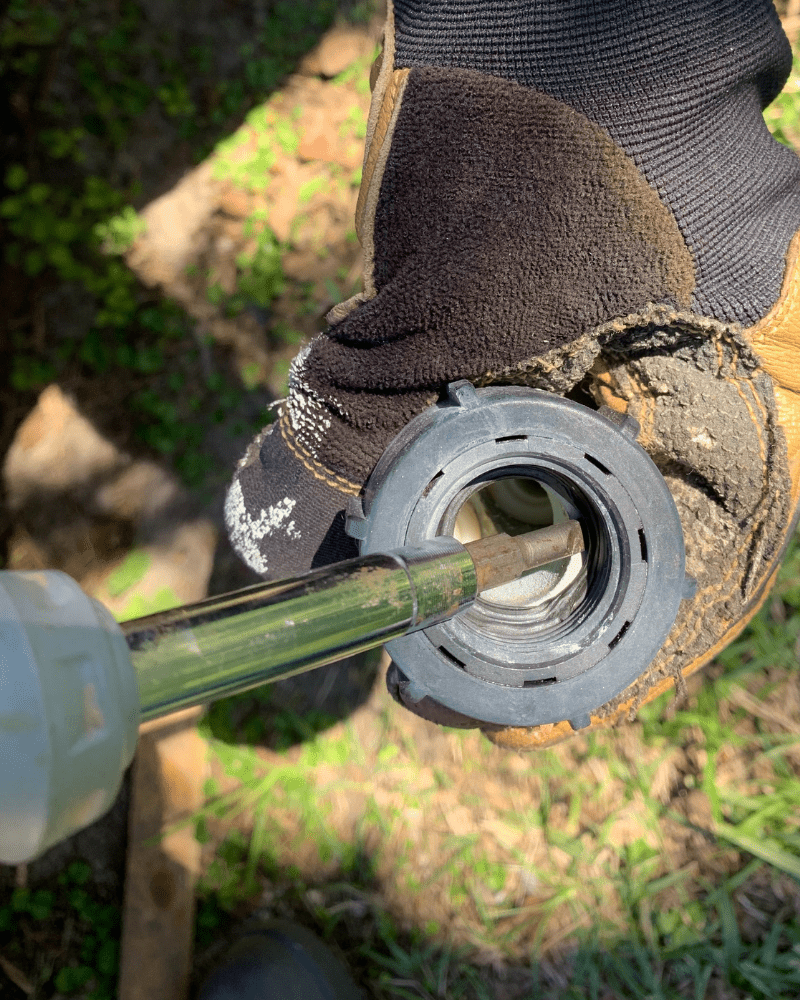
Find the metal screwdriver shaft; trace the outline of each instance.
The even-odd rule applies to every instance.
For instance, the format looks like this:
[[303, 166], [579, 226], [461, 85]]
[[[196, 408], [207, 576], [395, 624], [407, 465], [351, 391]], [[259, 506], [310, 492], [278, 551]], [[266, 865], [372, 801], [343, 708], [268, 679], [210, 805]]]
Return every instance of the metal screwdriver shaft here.
[[478, 593], [516, 580], [529, 571], [583, 551], [585, 546], [581, 526], [577, 521], [569, 520], [513, 537], [505, 534], [494, 535], [466, 544], [466, 548], [475, 563]]
[[390, 553], [372, 555], [336, 564], [288, 580], [262, 584], [121, 624], [136, 672], [143, 721], [175, 710], [251, 689], [377, 646], [412, 631], [446, 619], [474, 601], [481, 591], [513, 581], [529, 570], [584, 549], [579, 523], [571, 521], [512, 538], [500, 534], [463, 546], [453, 538], [441, 537]]

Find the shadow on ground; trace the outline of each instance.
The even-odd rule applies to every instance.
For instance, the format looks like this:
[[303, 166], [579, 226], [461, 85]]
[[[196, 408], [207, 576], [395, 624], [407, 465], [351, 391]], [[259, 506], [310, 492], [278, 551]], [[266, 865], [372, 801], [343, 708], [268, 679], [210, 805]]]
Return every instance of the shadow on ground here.
[[[374, 4], [212, 0], [62, 3], [10, 4], [0, 16], [4, 120], [1, 219], [4, 252], [0, 281], [0, 568], [63, 568], [125, 618], [131, 593], [108, 583], [133, 549], [144, 554], [149, 569], [135, 582], [139, 603], [166, 598], [176, 604], [251, 584], [258, 579], [230, 550], [222, 525], [222, 500], [234, 465], [255, 432], [270, 420], [269, 405], [284, 388], [288, 360], [302, 336], [315, 332], [358, 262], [350, 239], [352, 208], [320, 209], [321, 194], [304, 198], [309, 240], [325, 238], [319, 224], [332, 217], [338, 226], [331, 239], [347, 247], [346, 261], [331, 255], [316, 286], [301, 276], [321, 260], [303, 249], [302, 233], [292, 233], [295, 273], [283, 281], [284, 305], [231, 297], [243, 272], [230, 262], [248, 248], [245, 230], [255, 196], [202, 166], [218, 146], [293, 79], [296, 102], [375, 50]], [[0, 869], [0, 901], [35, 892], [54, 894], [53, 921], [19, 911], [16, 937], [1, 927], [4, 959], [19, 963], [32, 981], [77, 958], [80, 941], [63, 933], [79, 919], [57, 907], [65, 892], [59, 881], [71, 863], [88, 858], [93, 891], [102, 905], [120, 901], [124, 866], [128, 797], [128, 776], [110, 814], [28, 866]], [[118, 247], [98, 237], [96, 226], [153, 204], [170, 206], [188, 181], [195, 222], [172, 209], [159, 256], [145, 237], [135, 247], [141, 273], [126, 265], [123, 252], [143, 234], [134, 229]], [[335, 670], [309, 698], [334, 716], [359, 698]], [[325, 148], [318, 145], [296, 160], [294, 188], [325, 174]], [[168, 279], [157, 267], [177, 245], [188, 255]], [[275, 318], [291, 311], [289, 300], [304, 305], [290, 336]], [[0, 991], [26, 995], [0, 962]], [[356, 163], [347, 160], [343, 198], [354, 198]], [[342, 145], [354, 136], [335, 133], [329, 146], [341, 161]], [[286, 694], [301, 713], [300, 687], [290, 681]], [[358, 91], [359, 109], [349, 128], [358, 128], [368, 96]], [[340, 83], [349, 94], [355, 78]]]

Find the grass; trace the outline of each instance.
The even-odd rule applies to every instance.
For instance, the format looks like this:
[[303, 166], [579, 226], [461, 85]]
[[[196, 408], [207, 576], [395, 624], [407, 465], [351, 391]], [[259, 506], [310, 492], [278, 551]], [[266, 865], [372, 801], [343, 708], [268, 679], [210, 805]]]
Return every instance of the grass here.
[[101, 899], [94, 882], [91, 866], [85, 861], [77, 860], [70, 863], [57, 880], [57, 890], [17, 888], [0, 908], [0, 935], [24, 924], [27, 936], [40, 943], [35, 955], [34, 976], [19, 969], [24, 959], [17, 940], [6, 941], [3, 947], [0, 967], [24, 994], [37, 996], [50, 995], [72, 996], [79, 994], [87, 1000], [111, 1000], [116, 995], [119, 949], [119, 908]]
[[[342, 951], [356, 976], [376, 998], [510, 999], [514, 997], [778, 1000], [800, 996], [800, 755], [795, 697], [800, 626], [800, 547], [794, 544], [773, 597], [686, 704], [675, 709], [668, 696], [642, 710], [638, 723], [616, 733], [600, 733], [524, 760], [499, 752], [475, 733], [431, 732], [383, 701], [344, 723], [318, 712], [297, 713], [272, 706], [269, 691], [215, 704], [202, 724], [215, 761], [205, 806], [192, 821], [209, 858], [199, 890], [196, 938], [198, 955], [246, 915], [261, 910], [298, 919]], [[153, 296], [134, 282], [122, 258], [142, 230], [136, 178], [97, 170], [98, 159], [124, 147], [138, 118], [153, 102], [200, 157], [213, 155], [218, 176], [257, 198], [276, 156], [298, 151], [298, 116], [269, 98], [279, 79], [333, 14], [331, 3], [277, 4], [227, 73], [220, 73], [212, 45], [197, 41], [179, 59], [166, 41], [142, 41], [137, 6], [123, 3], [95, 22], [62, 5], [14, 0], [3, 20], [0, 47], [4, 73], [38, 86], [56, 45], [77, 74], [81, 99], [71, 108], [46, 93], [37, 112], [37, 168], [20, 159], [8, 167], [0, 210], [9, 236], [6, 253], [25, 281], [76, 283], [92, 305], [87, 335], [74, 343], [41, 350], [20, 330], [8, 378], [15, 392], [33, 393], [74, 365], [93, 379], [114, 381], [123, 372], [135, 386], [130, 401], [139, 439], [197, 485], [210, 475], [193, 414], [219, 421], [264, 376], [256, 364], [242, 370], [241, 384], [215, 371], [198, 380], [183, 359], [201, 363], [192, 320], [180, 306]], [[2, 960], [18, 968], [18, 927], [48, 943], [35, 966], [39, 995], [113, 996], [118, 926], [84, 863], [76, 862], [51, 890], [17, 889], [0, 907]], [[287, 242], [278, 241], [262, 208], [247, 219], [251, 248], [237, 259], [235, 286], [227, 292], [211, 273], [192, 273], [222, 316], [272, 307], [286, 280], [282, 258], [309, 220], [304, 214], [324, 186], [316, 175], [299, 186], [296, 225]], [[764, 118], [777, 137], [788, 144], [800, 142], [800, 65], [796, 59], [791, 82]], [[136, 585], [147, 568], [145, 553], [133, 551], [110, 583], [138, 614]], [[303, 334], [283, 318], [270, 327], [271, 347], [295, 349]], [[365, 123], [355, 107], [342, 124], [342, 137], [362, 140]], [[354, 66], [330, 85], [365, 87], [364, 66]], [[318, 311], [310, 282], [297, 305], [297, 317]], [[340, 298], [345, 271], [326, 278], [329, 300]], [[347, 186], [359, 183], [358, 168], [342, 176]]]
[[[290, 715], [243, 734], [235, 700], [216, 704], [204, 724], [219, 778], [196, 824], [209, 849], [221, 838], [200, 891], [198, 949], [269, 895], [269, 910], [298, 918], [341, 949], [363, 982], [377, 997], [527, 997], [537, 982], [541, 997], [670, 1000], [710, 997], [786, 1000], [800, 993], [800, 744], [779, 710], [798, 681], [792, 644], [800, 631], [800, 546], [793, 544], [771, 603], [724, 655], [714, 680], [699, 686], [686, 705], [670, 712], [668, 696], [642, 710], [640, 721], [616, 733], [600, 733], [528, 758], [509, 758], [472, 733], [440, 733], [435, 768], [422, 752], [415, 722], [385, 711], [379, 740], [365, 748], [357, 720], [305, 731]], [[505, 994], [509, 980], [523, 992]]]
[[800, 93], [800, 54], [795, 50], [792, 72], [786, 86], [775, 102], [765, 111], [765, 119], [770, 130], [777, 139], [786, 145], [796, 149], [800, 147], [800, 101], [798, 97]]
[[[32, 397], [56, 378], [63, 383], [98, 379], [130, 387], [132, 424], [140, 444], [170, 461], [189, 486], [199, 487], [213, 472], [203, 446], [200, 414], [218, 414], [211, 397], [219, 390], [202, 384], [191, 394], [175, 378], [194, 382], [204, 360], [193, 341], [194, 320], [182, 307], [143, 288], [122, 259], [145, 227], [135, 208], [150, 197], [127, 147], [136, 142], [142, 116], [163, 114], [171, 139], [192, 145], [197, 163], [216, 149], [219, 164], [242, 138], [238, 126], [244, 118], [258, 145], [246, 183], [263, 183], [275, 148], [296, 151], [298, 139], [291, 116], [267, 125], [270, 95], [338, 14], [336, 0], [315, 0], [300, 6], [280, 0], [269, 4], [237, 52], [211, 45], [201, 28], [174, 30], [168, 18], [157, 31], [136, 3], [63, 5], [52, 0], [14, 0], [0, 16], [0, 73], [17, 106], [18, 127], [8, 133], [6, 165], [0, 185], [0, 216], [4, 229], [4, 264], [30, 303], [60, 284], [73, 288], [80, 305], [81, 336], [36, 338], [24, 323], [13, 326], [7, 382], [12, 391]], [[235, 293], [222, 296], [222, 312], [231, 318], [250, 308], [267, 310], [283, 286], [280, 250], [268, 227], [259, 219], [255, 246], [239, 258]], [[245, 395], [257, 386], [226, 374], [226, 390], [241, 411]], [[177, 354], [184, 360], [182, 373], [175, 371]], [[355, 8], [349, 13], [360, 19], [364, 12]]]
[[[211, 341], [185, 306], [140, 283], [126, 264], [126, 255], [146, 230], [138, 209], [162, 192], [158, 186], [210, 156], [225, 157], [225, 140], [245, 124], [261, 136], [259, 151], [269, 160], [269, 142], [284, 156], [296, 154], [299, 137], [294, 112], [269, 122], [270, 95], [342, 10], [333, 0], [257, 3], [258, 24], [253, 27], [254, 4], [225, 6], [222, 43], [217, 45], [217, 25], [163, 11], [156, 29], [136, 2], [63, 4], [52, 0], [14, 0], [0, 12], [0, 75], [14, 107], [0, 179], [4, 287], [14, 290], [3, 302], [11, 321], [0, 373], [1, 435], [13, 434], [12, 414], [30, 411], [40, 391], [54, 381], [75, 394], [79, 405], [96, 404], [86, 415], [130, 452], [148, 454], [175, 469], [200, 500], [232, 472], [209, 455], [208, 436], [251, 436], [271, 418], [257, 404], [266, 398], [264, 365], [249, 361], [237, 368], [229, 348]], [[80, 861], [42, 886], [13, 888], [14, 871], [3, 870], [0, 897], [0, 993], [13, 995], [101, 997], [115, 995], [118, 928], [102, 886]], [[307, 334], [285, 319], [269, 325], [272, 307], [284, 284], [283, 251], [258, 208], [247, 222], [249, 242], [236, 257], [236, 286], [219, 294], [218, 318], [232, 320], [254, 313], [266, 336], [270, 356], [294, 350]], [[147, 597], [137, 589], [148, 567], [146, 552], [134, 549], [110, 580], [111, 590], [125, 602], [121, 618], [135, 617], [176, 604], [175, 594], [167, 588]], [[133, 148], [153, 120], [165, 152], [148, 178], [147, 157]], [[309, 326], [321, 307], [309, 288], [302, 299]], [[362, 21], [374, 9], [371, 3], [353, 5], [348, 15]], [[291, 742], [302, 723], [287, 719], [284, 738]], [[230, 40], [238, 32], [249, 40], [233, 53]], [[210, 27], [214, 44], [199, 36]], [[252, 163], [245, 192], [256, 177]]]

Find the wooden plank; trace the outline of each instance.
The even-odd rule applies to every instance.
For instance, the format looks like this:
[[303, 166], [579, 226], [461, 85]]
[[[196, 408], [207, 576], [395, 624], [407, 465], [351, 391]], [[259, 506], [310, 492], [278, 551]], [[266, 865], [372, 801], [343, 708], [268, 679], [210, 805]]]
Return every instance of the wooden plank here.
[[206, 745], [194, 728], [202, 709], [189, 709], [142, 726], [133, 769], [121, 945], [119, 1000], [186, 1000], [192, 957], [195, 885], [200, 870], [201, 850], [190, 824], [163, 837], [164, 832], [201, 806], [207, 769]]

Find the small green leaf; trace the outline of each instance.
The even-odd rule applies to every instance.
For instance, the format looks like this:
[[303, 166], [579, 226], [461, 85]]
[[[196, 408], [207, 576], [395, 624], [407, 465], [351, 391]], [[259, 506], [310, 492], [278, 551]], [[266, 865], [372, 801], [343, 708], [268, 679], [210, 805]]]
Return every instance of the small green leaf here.
[[86, 966], [62, 968], [55, 978], [55, 986], [59, 993], [71, 994], [76, 992], [88, 983], [93, 974], [93, 970]]
[[125, 206], [120, 212], [104, 221], [95, 225], [94, 234], [101, 244], [105, 253], [116, 255], [123, 254], [128, 251], [135, 241], [146, 229], [146, 223], [137, 213], [132, 206]]
[[14, 911], [19, 912], [27, 912], [30, 901], [30, 890], [26, 888], [16, 888], [11, 895], [11, 906]]
[[54, 900], [53, 892], [41, 889], [34, 892], [29, 907], [29, 912], [34, 919], [39, 920], [45, 920], [51, 913]]
[[137, 583], [141, 581], [151, 564], [151, 556], [146, 552], [138, 548], [128, 553], [123, 562], [108, 578], [107, 587], [109, 594], [113, 597], [119, 596]]
[[775, 868], [800, 881], [800, 857], [789, 853], [773, 840], [766, 837], [759, 839], [742, 834], [735, 826], [720, 821], [715, 828], [716, 835], [732, 844], [741, 850], [749, 853], [766, 862]]
[[21, 164], [13, 164], [7, 169], [5, 181], [7, 186], [10, 190], [17, 191], [23, 188], [27, 180], [27, 172]]
[[71, 862], [67, 869], [67, 879], [72, 883], [76, 885], [83, 885], [87, 883], [91, 877], [92, 871], [91, 865], [88, 862], [80, 860], [76, 860]]
[[217, 306], [221, 304], [225, 297], [225, 291], [219, 283], [214, 283], [206, 290], [206, 297], [210, 304]]
[[378, 754], [378, 762], [382, 764], [386, 764], [393, 760], [400, 752], [398, 747], [393, 744], [387, 744], [386, 746], [382, 747]]
[[275, 137], [285, 152], [292, 154], [297, 152], [299, 144], [299, 138], [291, 122], [284, 119], [278, 119], [275, 124]]
[[106, 940], [100, 947], [96, 955], [95, 964], [97, 971], [103, 975], [111, 976], [116, 974], [118, 967], [118, 957], [119, 947], [117, 942], [113, 940]]
[[298, 201], [302, 204], [309, 202], [313, 196], [325, 186], [327, 182], [325, 177], [317, 177], [310, 180], [301, 185], [298, 192]]

